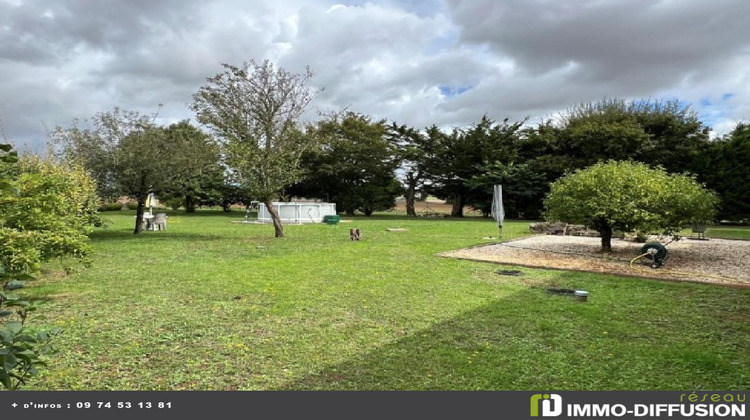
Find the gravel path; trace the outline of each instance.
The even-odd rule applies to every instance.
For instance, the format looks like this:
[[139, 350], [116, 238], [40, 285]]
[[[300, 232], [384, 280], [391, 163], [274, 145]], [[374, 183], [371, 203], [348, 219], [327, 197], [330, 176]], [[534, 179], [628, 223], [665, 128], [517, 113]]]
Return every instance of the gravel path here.
[[[643, 244], [616, 239], [612, 240], [613, 253], [608, 255], [599, 253], [601, 238], [543, 235], [538, 235], [508, 242], [453, 251], [439, 254], [441, 256], [532, 267], [585, 271], [668, 280], [720, 284], [744, 287], [750, 287], [750, 241], [743, 241], [716, 239], [705, 241], [685, 239], [667, 245], [668, 259], [660, 269], [653, 269], [646, 265], [644, 260], [638, 260], [630, 267], [630, 261], [639, 254]], [[669, 239], [660, 241], [665, 244]]]

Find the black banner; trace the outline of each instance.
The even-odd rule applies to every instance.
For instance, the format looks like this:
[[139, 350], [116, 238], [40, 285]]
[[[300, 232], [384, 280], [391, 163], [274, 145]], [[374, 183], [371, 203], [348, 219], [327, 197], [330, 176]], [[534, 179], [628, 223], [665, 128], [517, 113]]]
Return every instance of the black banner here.
[[700, 392], [657, 392], [583, 391], [577, 392], [533, 391], [431, 392], [414, 391], [382, 392], [353, 391], [349, 392], [303, 391], [296, 392], [254, 391], [213, 392], [207, 391], [94, 391], [90, 392], [44, 391], [20, 391], [16, 392], [0, 392], [0, 416], [10, 419], [170, 419], [193, 418], [296, 419], [563, 419], [730, 419], [747, 418], [747, 392], [704, 391]]

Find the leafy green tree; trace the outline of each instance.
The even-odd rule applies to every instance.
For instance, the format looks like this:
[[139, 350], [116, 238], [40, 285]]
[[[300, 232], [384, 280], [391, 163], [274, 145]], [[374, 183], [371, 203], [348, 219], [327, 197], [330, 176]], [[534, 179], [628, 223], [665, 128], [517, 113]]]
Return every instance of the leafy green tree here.
[[137, 204], [134, 233], [139, 235], [144, 227], [141, 222], [145, 209], [145, 203], [149, 193], [159, 193], [174, 190], [175, 186], [200, 175], [204, 169], [216, 164], [216, 156], [208, 138], [197, 135], [187, 122], [178, 123], [171, 131], [155, 124], [155, 115], [151, 116], [116, 108], [112, 111], [97, 113], [89, 123], [90, 127], [83, 129], [75, 119], [69, 128], [57, 127], [53, 134], [53, 143], [58, 149], [58, 155], [65, 160], [81, 164], [98, 180], [103, 180], [107, 185], [106, 191], [113, 191], [116, 196], [124, 195], [134, 198]]
[[533, 219], [539, 217], [540, 197], [547, 188], [548, 183], [546, 177], [537, 171], [529, 164], [505, 164], [497, 163], [478, 167], [479, 174], [471, 178], [465, 185], [476, 192], [477, 199], [472, 203], [472, 207], [480, 211], [487, 217], [491, 212], [493, 189], [493, 185], [503, 185], [503, 203], [506, 216], [510, 218], [526, 218]]
[[426, 136], [418, 130], [404, 125], [399, 126], [394, 122], [389, 128], [387, 134], [387, 138], [395, 147], [396, 158], [400, 161], [400, 167], [403, 174], [403, 181], [406, 210], [407, 216], [417, 217], [415, 203], [417, 195], [420, 191], [424, 184], [428, 175], [427, 164], [430, 160], [430, 153], [434, 150], [430, 141], [432, 137]]
[[712, 142], [706, 146], [699, 160], [697, 171], [699, 175], [699, 179], [705, 182], [708, 187], [716, 191], [720, 198], [719, 217], [723, 219], [736, 220], [750, 219], [750, 170], [750, 123], [739, 123], [732, 132], [722, 138]]
[[[688, 106], [676, 101], [641, 100], [628, 102], [618, 99], [606, 99], [601, 101], [576, 105], [561, 115], [556, 123], [547, 122], [539, 126], [549, 134], [555, 135], [555, 151], [569, 160], [569, 169], [579, 169], [604, 160], [624, 160], [631, 159], [653, 165], [659, 165], [674, 173], [690, 171], [703, 146], [708, 142], [709, 128], [699, 120], [696, 113]], [[550, 129], [550, 125], [556, 126], [557, 130]]]
[[612, 161], [605, 163], [599, 163], [566, 176], [553, 183], [545, 204], [547, 219], [585, 225], [600, 232], [603, 252], [611, 252], [611, 240], [614, 230], [626, 232], [638, 231], [652, 233], [673, 234], [697, 222], [713, 219], [717, 202], [715, 194], [707, 190], [693, 178], [683, 174], [670, 174], [661, 168], [652, 169], [645, 164], [629, 161]]
[[284, 237], [283, 227], [278, 213], [272, 203], [284, 190], [300, 178], [300, 160], [303, 153], [315, 143], [315, 137], [302, 135], [296, 123], [316, 94], [309, 84], [312, 74], [308, 68], [304, 74], [295, 74], [275, 66], [267, 60], [259, 64], [253, 61], [246, 62], [240, 67], [223, 63], [224, 71], [208, 79], [206, 84], [193, 96], [192, 109], [197, 115], [198, 121], [210, 128], [223, 142], [223, 151], [226, 157], [226, 162], [248, 193], [264, 204], [271, 215], [276, 237]]
[[319, 198], [335, 202], [338, 210], [351, 214], [358, 210], [369, 216], [374, 212], [391, 208], [395, 205], [395, 199], [403, 191], [394, 174], [399, 162], [394, 156], [396, 147], [386, 139], [387, 126], [384, 121], [373, 121], [367, 116], [351, 112], [332, 115], [309, 130], [307, 135], [315, 136], [320, 139], [319, 146], [305, 155], [304, 160], [306, 175], [303, 181], [289, 189], [289, 193], [299, 196]]
[[450, 133], [446, 133], [434, 126], [426, 129], [426, 135], [429, 139], [429, 148], [425, 156], [425, 170], [428, 174], [429, 184], [429, 192], [440, 198], [449, 199], [453, 204], [451, 215], [455, 217], [463, 217], [463, 206], [471, 203], [474, 198], [466, 183], [474, 177], [481, 174], [482, 166], [499, 162], [504, 164], [514, 162], [517, 157], [517, 148], [518, 134], [523, 122], [509, 124], [507, 119], [499, 124], [484, 116], [479, 122], [466, 129], [455, 129]]
[[165, 190], [163, 196], [166, 198], [179, 196], [183, 198], [186, 212], [193, 213], [199, 203], [212, 203], [220, 201], [221, 195], [221, 189], [225, 181], [225, 171], [220, 158], [220, 151], [218, 145], [213, 138], [192, 125], [187, 119], [166, 128], [165, 135], [169, 142], [179, 146], [183, 150], [181, 154], [182, 164], [188, 170], [180, 171], [180, 177], [175, 178], [171, 185]]

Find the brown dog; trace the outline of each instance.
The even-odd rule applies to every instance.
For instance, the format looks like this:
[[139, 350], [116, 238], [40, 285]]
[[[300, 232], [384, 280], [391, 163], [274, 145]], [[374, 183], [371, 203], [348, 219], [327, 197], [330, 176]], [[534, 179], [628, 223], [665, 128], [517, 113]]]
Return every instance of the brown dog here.
[[362, 235], [360, 229], [356, 228], [352, 228], [351, 230], [350, 228], [350, 239], [353, 241], [361, 241], [362, 239]]

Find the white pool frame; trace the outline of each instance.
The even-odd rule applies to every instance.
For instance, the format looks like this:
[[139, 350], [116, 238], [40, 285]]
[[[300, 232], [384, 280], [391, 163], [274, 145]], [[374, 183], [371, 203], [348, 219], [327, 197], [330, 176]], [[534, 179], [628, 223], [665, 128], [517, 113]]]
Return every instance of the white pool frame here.
[[[291, 224], [314, 223], [321, 223], [324, 216], [337, 214], [335, 203], [301, 202], [273, 202], [272, 204], [276, 209], [281, 219], [282, 223]], [[265, 204], [259, 202], [258, 213], [258, 223], [272, 223], [270, 214], [267, 210]]]

